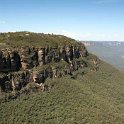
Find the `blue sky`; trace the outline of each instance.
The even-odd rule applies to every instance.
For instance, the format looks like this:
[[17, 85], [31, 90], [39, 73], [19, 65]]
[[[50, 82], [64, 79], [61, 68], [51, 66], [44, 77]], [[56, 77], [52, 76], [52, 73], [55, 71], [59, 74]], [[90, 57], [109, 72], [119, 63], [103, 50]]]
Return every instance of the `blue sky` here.
[[74, 38], [78, 40], [113, 40], [124, 41], [124, 0], [0, 0], [0, 32], [17, 31], [28, 31], [37, 32], [52, 33], [61, 34]]

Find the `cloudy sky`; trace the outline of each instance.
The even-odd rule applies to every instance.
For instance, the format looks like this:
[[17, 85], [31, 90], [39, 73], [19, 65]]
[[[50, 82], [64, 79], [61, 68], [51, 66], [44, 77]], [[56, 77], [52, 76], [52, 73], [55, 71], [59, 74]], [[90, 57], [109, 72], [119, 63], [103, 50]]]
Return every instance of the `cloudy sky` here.
[[124, 0], [0, 0], [0, 32], [19, 31], [30, 31], [37, 32], [52, 33], [61, 34], [74, 38], [78, 40], [95, 40], [99, 41], [112, 40], [124, 41]]

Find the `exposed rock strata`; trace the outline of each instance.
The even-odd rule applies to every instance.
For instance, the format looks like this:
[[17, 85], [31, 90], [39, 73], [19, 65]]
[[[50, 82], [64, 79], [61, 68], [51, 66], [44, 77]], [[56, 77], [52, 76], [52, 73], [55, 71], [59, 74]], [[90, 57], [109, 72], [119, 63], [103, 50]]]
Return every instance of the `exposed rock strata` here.
[[[20, 90], [24, 87], [29, 83], [32, 82], [36, 83], [39, 87], [42, 86], [42, 87], [44, 86], [40, 84], [43, 84], [47, 78], [61, 78], [62, 76], [67, 74], [72, 75], [72, 72], [78, 70], [78, 68], [82, 68], [87, 66], [87, 63], [82, 60], [74, 60], [82, 57], [86, 57], [88, 56], [88, 52], [83, 46], [83, 49], [82, 50], [82, 46], [73, 46], [69, 45], [71, 46], [66, 46], [51, 48], [52, 47], [40, 48], [34, 48], [24, 47], [12, 49], [1, 49], [0, 52], [0, 72], [7, 73], [5, 77], [0, 78], [0, 83], [2, 91], [8, 92], [11, 91], [16, 91]], [[68, 65], [67, 67], [66, 65], [62, 68], [57, 67], [51, 66], [53, 67], [48, 67], [42, 70], [36, 70], [34, 71], [33, 69], [39, 66], [43, 66], [48, 64], [52, 62], [57, 63], [61, 61], [64, 61], [69, 64]]]

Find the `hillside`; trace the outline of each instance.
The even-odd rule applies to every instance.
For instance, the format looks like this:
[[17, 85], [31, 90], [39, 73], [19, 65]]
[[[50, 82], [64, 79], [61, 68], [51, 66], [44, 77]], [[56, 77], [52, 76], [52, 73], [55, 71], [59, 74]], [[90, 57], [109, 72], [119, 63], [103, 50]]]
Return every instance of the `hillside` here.
[[[4, 33], [0, 33], [0, 43], [3, 44], [1, 45], [6, 44], [6, 47], [10, 46], [11, 47], [24, 46], [22, 45], [27, 46], [36, 47], [43, 46], [41, 47], [52, 46], [58, 46], [70, 44], [75, 44], [77, 43], [74, 39], [66, 37], [67, 36], [52, 34], [36, 33], [30, 32], [26, 32], [26, 31], [24, 32], [14, 32]], [[5, 48], [5, 45], [4, 46]]]
[[[124, 78], [124, 74], [110, 65], [102, 61], [98, 65], [98, 70], [95, 70], [96, 66], [93, 64], [92, 59], [97, 56], [90, 54], [86, 55], [88, 56], [73, 59], [74, 62], [81, 61], [85, 62], [87, 66], [83, 67], [79, 67], [74, 71], [70, 74], [64, 75], [60, 78], [59, 77], [55, 78], [46, 78], [45, 83], [44, 83], [47, 87], [47, 89], [43, 91], [39, 90], [32, 90], [28, 92], [24, 92], [16, 98], [12, 99], [9, 99], [12, 93], [10, 92], [5, 93], [1, 92], [0, 97], [0, 123], [3, 124], [104, 124], [108, 123], [113, 124], [124, 124], [124, 84], [123, 82]], [[26, 35], [22, 36], [22, 40], [16, 35], [21, 32], [16, 33], [14, 32], [9, 40], [9, 42], [16, 44], [13, 46], [20, 46], [22, 42], [24, 46], [25, 45], [29, 45], [29, 42], [31, 46], [39, 47], [36, 45], [43, 46], [49, 45], [54, 46], [65, 45], [65, 40], [67, 44], [72, 44], [80, 46], [81, 44], [72, 39], [61, 36], [62, 40], [59, 40], [60, 36], [56, 36], [56, 40], [51, 41], [51, 37], [52, 39], [54, 35], [50, 35], [50, 39], [46, 36], [49, 44], [46, 44], [46, 40], [42, 40], [42, 37], [36, 34], [32, 33], [29, 35], [33, 36], [33, 40], [31, 43], [29, 39], [26, 42], [25, 38]], [[63, 69], [63, 65], [69, 68], [70, 64], [65, 61], [60, 61], [56, 63], [52, 61], [46, 65], [34, 67], [33, 69], [38, 71], [42, 69], [46, 68], [50, 66], [59, 67], [59, 71]], [[3, 34], [1, 43], [5, 43], [3, 47], [13, 47], [4, 39], [4, 35], [9, 35], [7, 34]], [[30, 83], [26, 85], [31, 88], [35, 86]], [[38, 36], [41, 38], [38, 42], [37, 38]], [[21, 74], [19, 70], [17, 73]], [[15, 38], [12, 40], [13, 36]], [[16, 73], [15, 71], [11, 73]]]
[[[39, 124], [43, 123], [45, 124], [52, 123], [56, 124], [61, 123], [69, 124], [75, 123], [79, 124], [86, 123], [93, 124], [91, 123], [98, 124], [109, 123], [111, 124], [116, 123], [123, 124], [124, 122], [124, 86], [123, 82], [124, 78], [124, 75], [122, 74], [117, 70], [111, 66], [107, 64], [102, 62], [100, 66], [100, 68], [98, 72], [94, 72], [87, 70], [86, 69], [86, 74], [82, 76], [83, 75], [78, 74], [76, 79], [71, 79], [70, 75], [65, 77], [64, 78], [52, 80], [47, 80], [47, 84], [48, 84], [52, 87], [49, 92], [45, 92], [33, 93], [29, 95], [25, 95], [13, 101], [12, 101], [5, 103], [1, 103], [0, 108], [0, 122], [3, 123], [16, 124], [20, 124], [24, 123], [26, 124], [31, 123], [35, 123]], [[73, 73], [75, 75], [83, 70], [79, 70], [81, 71]]]

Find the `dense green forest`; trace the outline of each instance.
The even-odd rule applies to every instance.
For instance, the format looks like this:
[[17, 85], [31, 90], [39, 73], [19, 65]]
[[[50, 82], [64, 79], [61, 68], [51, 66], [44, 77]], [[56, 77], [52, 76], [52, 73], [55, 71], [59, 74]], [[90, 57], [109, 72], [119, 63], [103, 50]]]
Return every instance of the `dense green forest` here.
[[5, 33], [1, 33], [0, 36], [0, 43], [2, 43], [2, 46], [5, 42], [7, 44], [5, 45], [12, 46], [31, 46], [36, 47], [43, 46], [41, 47], [52, 46], [54, 47], [64, 45], [74, 44], [72, 45], [78, 44], [80, 45], [77, 41], [71, 38], [65, 37], [67, 36], [59, 35], [52, 34], [36, 33], [28, 32], [24, 31], [26, 32], [20, 32], [12, 33], [14, 32]]
[[113, 124], [113, 123], [118, 124], [124, 124], [124, 114], [123, 116], [124, 110], [124, 85], [123, 81], [124, 79], [124, 75], [110, 65], [102, 62], [100, 65], [100, 69], [96, 72], [90, 71], [89, 69], [85, 69], [85, 74], [81, 75], [82, 69], [74, 73], [75, 79], [71, 78], [71, 76], [66, 76], [60, 79], [48, 80], [45, 83], [49, 85], [50, 89], [49, 91], [43, 92], [32, 93], [27, 95], [23, 95], [18, 99], [7, 102], [0, 103], [0, 122], [4, 124], [34, 124], [34, 123], [38, 124], [42, 124], [42, 123], [46, 124], [50, 123], [51, 124], [73, 124], [77, 123], [78, 124], [86, 123], [93, 124], [91, 123], [98, 124], [108, 123]]

